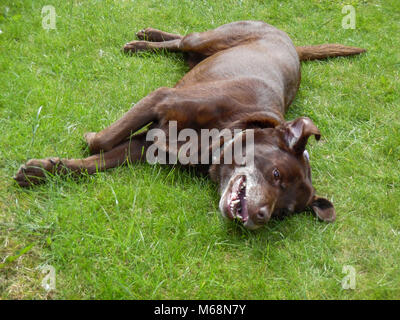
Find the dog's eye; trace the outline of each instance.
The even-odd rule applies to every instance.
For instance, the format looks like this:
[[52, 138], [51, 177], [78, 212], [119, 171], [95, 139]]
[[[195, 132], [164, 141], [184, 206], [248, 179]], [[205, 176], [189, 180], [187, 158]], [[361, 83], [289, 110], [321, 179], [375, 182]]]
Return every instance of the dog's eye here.
[[280, 178], [280, 173], [278, 169], [274, 169], [272, 173], [275, 180], [281, 179]]

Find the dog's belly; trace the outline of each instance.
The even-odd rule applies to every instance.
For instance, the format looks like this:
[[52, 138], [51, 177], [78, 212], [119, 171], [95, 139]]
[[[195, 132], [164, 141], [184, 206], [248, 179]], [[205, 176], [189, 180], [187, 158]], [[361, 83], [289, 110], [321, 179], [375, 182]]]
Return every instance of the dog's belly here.
[[[220, 81], [232, 79], [247, 79], [252, 78], [261, 80], [274, 97], [279, 97], [280, 102], [278, 106], [275, 98], [271, 103], [275, 109], [277, 107], [282, 114], [286, 112], [288, 107], [293, 100], [295, 96], [300, 83], [300, 62], [295, 48], [291, 41], [287, 36], [283, 36], [279, 33], [270, 39], [266, 38], [261, 40], [255, 41], [222, 51], [204, 60], [184, 76], [180, 82], [174, 87], [179, 88], [183, 88], [202, 83]], [[268, 101], [260, 101], [260, 104], [268, 104]], [[265, 95], [260, 95], [260, 97], [265, 97]], [[269, 108], [272, 106], [265, 106]]]

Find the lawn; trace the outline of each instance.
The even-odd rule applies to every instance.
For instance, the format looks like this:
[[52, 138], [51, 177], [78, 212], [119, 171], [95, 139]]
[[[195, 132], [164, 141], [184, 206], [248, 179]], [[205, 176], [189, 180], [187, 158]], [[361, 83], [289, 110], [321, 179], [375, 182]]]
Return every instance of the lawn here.
[[[400, 43], [400, 2], [396, 0], [333, 1], [329, 0], [287, 1], [203, 0], [68, 1], [53, 0], [2, 0], [0, 6], [0, 180], [0, 299], [231, 299], [400, 299]], [[46, 184], [23, 190], [11, 180], [18, 167], [28, 159], [55, 156], [77, 158], [89, 155], [82, 138], [86, 131], [98, 131], [120, 117], [132, 104], [160, 86], [173, 86], [188, 69], [180, 54], [162, 53], [127, 56], [120, 51], [123, 44], [135, 38], [135, 32], [149, 26], [170, 32], [183, 34], [210, 29], [228, 22], [245, 19], [263, 20], [287, 32], [297, 45], [339, 43], [366, 48], [368, 52], [360, 56], [302, 63], [302, 86], [287, 116], [288, 120], [304, 115], [311, 117], [323, 134], [320, 143], [312, 139], [309, 147], [314, 185], [319, 192], [334, 202], [338, 218], [334, 224], [321, 223], [310, 213], [295, 215], [280, 221], [273, 221], [259, 231], [248, 231], [237, 225], [223, 221], [218, 212], [218, 195], [216, 186], [206, 178], [171, 167], [136, 164], [77, 179], [54, 177]], [[46, 5], [53, 5], [56, 11], [56, 29], [47, 30], [42, 27], [41, 9]], [[352, 4], [356, 11], [356, 29], [342, 29], [342, 6]], [[42, 268], [47, 265], [55, 267], [56, 289], [48, 292], [42, 287]], [[342, 287], [346, 266], [354, 267], [356, 281], [353, 290]]]

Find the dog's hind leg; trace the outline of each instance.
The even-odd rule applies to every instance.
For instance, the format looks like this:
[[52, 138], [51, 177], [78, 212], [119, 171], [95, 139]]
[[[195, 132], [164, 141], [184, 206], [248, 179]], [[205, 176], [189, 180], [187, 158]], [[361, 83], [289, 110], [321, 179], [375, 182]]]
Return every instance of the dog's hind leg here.
[[[264, 37], [266, 33], [276, 29], [261, 21], [240, 21], [223, 25], [215, 29], [198, 33], [193, 33], [183, 36], [164, 33], [161, 31], [153, 29], [154, 33], [149, 32], [151, 41], [162, 40], [157, 42], [141, 41], [133, 41], [128, 43], [123, 47], [126, 52], [132, 52], [162, 49], [173, 51], [189, 52], [209, 56], [218, 52], [241, 44], [249, 41], [253, 41]], [[143, 39], [146, 38], [146, 32], [140, 34], [139, 38]]]
[[141, 41], [132, 41], [125, 44], [123, 48], [124, 52], [129, 53], [133, 53], [142, 51], [146, 51], [167, 50], [173, 52], [181, 51], [180, 46], [181, 39], [176, 39], [172, 40], [159, 42]]
[[183, 36], [166, 33], [155, 29], [148, 28], [138, 33], [139, 40], [145, 39], [150, 41], [132, 41], [125, 44], [123, 50], [128, 53], [144, 51], [148, 51], [165, 50], [175, 52], [183, 52], [185, 55], [185, 59], [191, 68], [206, 58], [218, 52], [244, 43], [262, 38], [263, 36], [274, 28], [263, 22], [259, 21], [241, 21], [224, 25], [213, 30], [199, 33], [193, 33]]
[[152, 28], [146, 28], [136, 33], [136, 36], [141, 40], [143, 40], [155, 42], [160, 42], [174, 40], [183, 38], [183, 36], [166, 32]]
[[45, 181], [47, 174], [66, 174], [70, 173], [74, 175], [78, 175], [84, 173], [93, 174], [97, 172], [122, 165], [128, 162], [136, 162], [144, 160], [145, 155], [148, 144], [145, 139], [145, 132], [134, 136], [128, 141], [124, 142], [107, 152], [98, 154], [82, 159], [62, 159], [58, 158], [32, 159], [28, 161], [25, 165], [21, 166], [14, 178], [19, 185], [23, 187], [27, 187], [31, 185], [38, 184]]
[[[123, 50], [127, 53], [134, 53], [144, 51], [150, 51], [165, 50], [175, 52], [183, 51], [181, 47], [180, 49], [181, 39], [179, 38], [177, 39], [169, 40], [160, 42], [140, 41], [133, 41], [125, 44]], [[189, 67], [192, 68], [207, 57], [207, 56], [196, 52], [184, 51], [184, 58]]]

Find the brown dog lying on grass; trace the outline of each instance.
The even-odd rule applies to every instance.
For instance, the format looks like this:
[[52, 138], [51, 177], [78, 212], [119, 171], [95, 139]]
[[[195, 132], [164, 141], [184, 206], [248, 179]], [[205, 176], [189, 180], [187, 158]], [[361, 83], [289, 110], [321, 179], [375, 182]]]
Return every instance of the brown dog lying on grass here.
[[[366, 50], [335, 44], [301, 47], [295, 47], [286, 33], [260, 21], [242, 21], [224, 25], [214, 30], [182, 36], [148, 28], [136, 34], [142, 41], [132, 41], [124, 46], [125, 52], [147, 51], [161, 49], [185, 53], [185, 58], [191, 69], [173, 88], [159, 88], [141, 100], [120, 119], [103, 130], [96, 133], [86, 133], [85, 138], [93, 155], [84, 159], [67, 159], [51, 158], [31, 160], [21, 167], [15, 177], [18, 184], [24, 187], [43, 181], [47, 173], [86, 172], [90, 174], [129, 162], [144, 161], [144, 155], [151, 144], [146, 138], [146, 132], [131, 135], [145, 126], [162, 130], [168, 135], [168, 123], [175, 120], [178, 132], [186, 128], [199, 132], [203, 129], [240, 129], [241, 137], [235, 135], [233, 140], [242, 139], [246, 130], [253, 129], [254, 144], [252, 152], [253, 160], [252, 164], [224, 163], [212, 163], [206, 166], [211, 178], [219, 184], [221, 195], [219, 206], [223, 216], [229, 219], [239, 219], [248, 229], [254, 229], [265, 224], [272, 216], [280, 216], [287, 212], [301, 212], [310, 207], [323, 221], [334, 221], [336, 215], [332, 203], [327, 199], [317, 196], [311, 182], [311, 173], [306, 146], [309, 137], [313, 135], [319, 140], [321, 132], [309, 118], [303, 117], [286, 123], [283, 116], [292, 102], [300, 85], [300, 61], [358, 54]], [[176, 149], [167, 151], [177, 154], [184, 143], [180, 143]], [[226, 152], [226, 144], [218, 146]]]

